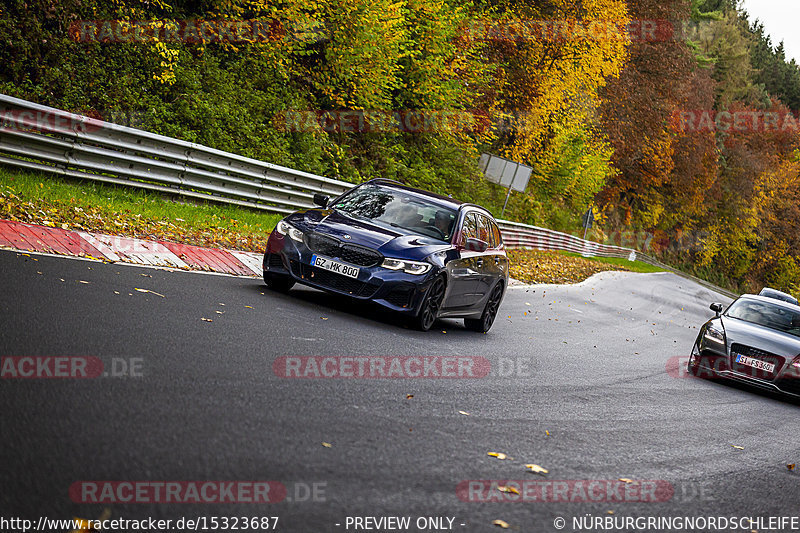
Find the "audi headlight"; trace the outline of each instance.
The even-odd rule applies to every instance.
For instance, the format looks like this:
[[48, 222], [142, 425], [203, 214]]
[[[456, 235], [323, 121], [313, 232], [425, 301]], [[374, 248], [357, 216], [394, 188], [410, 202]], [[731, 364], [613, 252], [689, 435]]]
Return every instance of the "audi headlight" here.
[[276, 225], [276, 230], [279, 234], [284, 235], [288, 235], [292, 239], [299, 242], [303, 242], [303, 233], [299, 230], [283, 220], [282, 220]]
[[421, 275], [429, 271], [432, 265], [429, 263], [386, 258], [382, 263], [382, 267], [393, 270], [400, 270], [406, 273], [417, 275]]
[[725, 344], [724, 333], [722, 330], [718, 329], [711, 323], [706, 329], [704, 334], [704, 338], [713, 342], [724, 345]]
[[784, 373], [784, 377], [789, 377], [797, 379], [800, 379], [800, 354], [789, 364]]

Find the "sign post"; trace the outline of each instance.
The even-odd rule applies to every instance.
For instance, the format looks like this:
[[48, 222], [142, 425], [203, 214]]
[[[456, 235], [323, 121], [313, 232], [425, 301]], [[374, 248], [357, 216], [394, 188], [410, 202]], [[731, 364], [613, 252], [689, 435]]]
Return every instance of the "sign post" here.
[[585, 240], [588, 229], [592, 228], [594, 220], [593, 208], [590, 207], [588, 211], [582, 216], [582, 219], [584, 231], [583, 240]]

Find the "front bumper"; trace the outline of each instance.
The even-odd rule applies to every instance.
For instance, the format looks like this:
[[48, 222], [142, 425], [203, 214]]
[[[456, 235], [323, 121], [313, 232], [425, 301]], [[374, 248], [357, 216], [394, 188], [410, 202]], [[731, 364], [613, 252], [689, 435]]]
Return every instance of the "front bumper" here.
[[707, 378], [727, 379], [752, 385], [767, 390], [787, 395], [796, 398], [800, 398], [800, 377], [794, 377], [786, 365], [776, 370], [774, 377], [765, 377], [754, 370], [750, 372], [741, 366], [733, 363], [728, 351], [727, 344], [723, 346], [705, 340], [701, 337], [695, 342], [688, 366], [696, 368], [696, 375]]
[[[368, 267], [355, 265], [359, 270], [358, 278], [352, 278], [315, 267], [311, 265], [313, 253], [305, 244], [273, 231], [270, 236], [263, 261], [264, 276], [271, 274], [288, 275], [299, 283], [333, 293], [348, 296], [359, 300], [370, 301], [397, 312], [415, 315], [430, 284], [437, 272], [435, 267], [423, 275], [414, 275], [377, 266]], [[330, 257], [337, 261], [349, 264], [339, 258]]]

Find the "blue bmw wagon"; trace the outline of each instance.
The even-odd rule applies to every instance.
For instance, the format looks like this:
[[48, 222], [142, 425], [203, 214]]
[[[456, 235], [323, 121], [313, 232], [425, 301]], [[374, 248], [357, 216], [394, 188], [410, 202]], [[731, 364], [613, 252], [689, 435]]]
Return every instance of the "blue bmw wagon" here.
[[468, 329], [484, 333], [491, 328], [508, 284], [508, 259], [497, 223], [490, 213], [482, 207], [406, 186], [390, 180], [376, 179], [359, 185], [332, 200], [321, 194], [314, 195], [314, 203], [320, 207], [296, 212], [281, 220], [270, 236], [263, 261], [264, 281], [273, 290], [287, 292], [296, 283], [362, 300], [371, 301], [406, 317], [416, 327], [424, 331], [430, 329], [438, 318], [463, 318]]

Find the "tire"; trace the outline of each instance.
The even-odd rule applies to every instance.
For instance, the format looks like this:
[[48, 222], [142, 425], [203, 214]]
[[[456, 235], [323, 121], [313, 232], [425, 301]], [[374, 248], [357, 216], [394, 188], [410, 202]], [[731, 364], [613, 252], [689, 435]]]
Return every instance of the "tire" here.
[[295, 282], [292, 278], [286, 275], [266, 273], [264, 275], [264, 281], [267, 287], [277, 292], [286, 293], [294, 286]]
[[429, 331], [436, 321], [444, 299], [446, 285], [444, 279], [440, 276], [433, 281], [426, 294], [420, 306], [419, 314], [412, 320], [414, 328], [424, 331]]
[[491, 328], [496, 317], [503, 294], [503, 283], [499, 282], [493, 289], [487, 302], [481, 317], [478, 319], [464, 319], [465, 327], [470, 330], [481, 333], [486, 333]]

